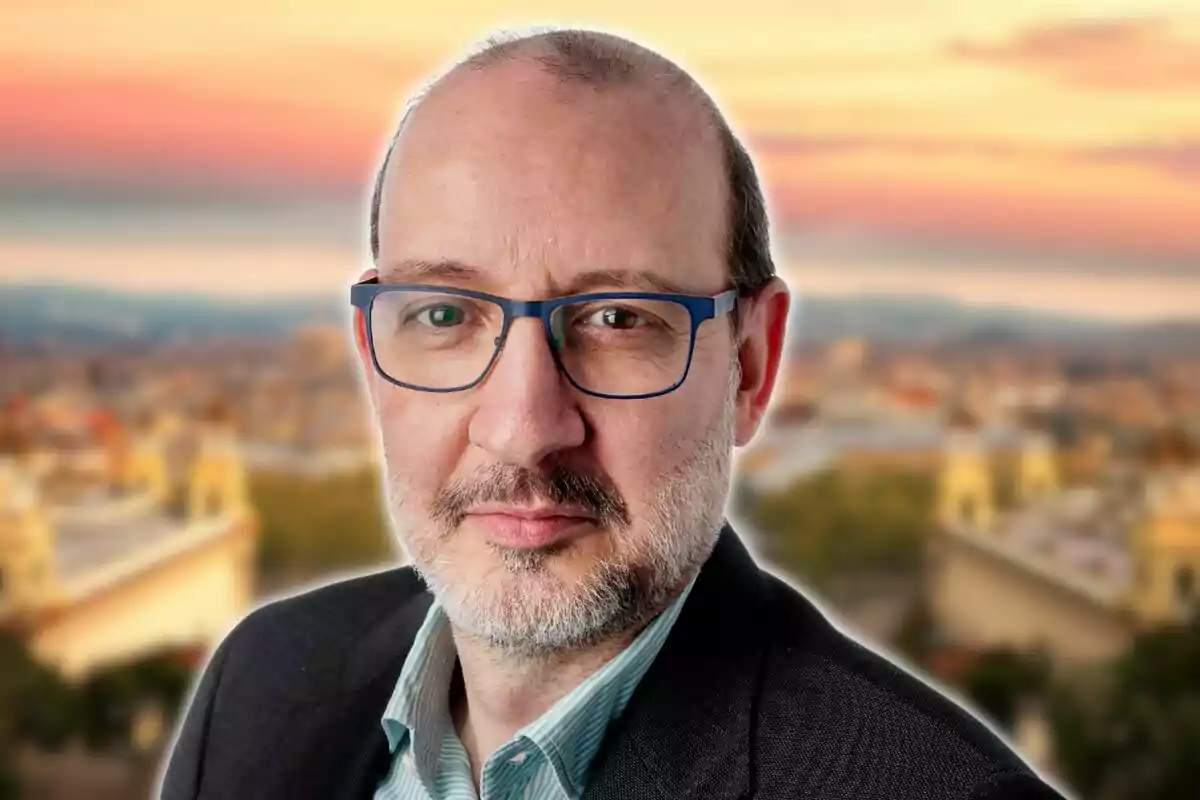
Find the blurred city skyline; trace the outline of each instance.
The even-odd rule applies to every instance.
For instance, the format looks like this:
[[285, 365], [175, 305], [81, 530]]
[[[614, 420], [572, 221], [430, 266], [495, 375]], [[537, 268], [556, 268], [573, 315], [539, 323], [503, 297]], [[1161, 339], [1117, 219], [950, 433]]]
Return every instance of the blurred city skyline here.
[[955, 2], [855, 0], [838, 4], [749, 2], [732, 11], [614, 0], [599, 13], [561, 4], [454, 2], [420, 15], [372, 2], [158, 4], [126, 0], [110, 3], [8, 4], [0, 80], [7, 118], [0, 130], [0, 281], [61, 281], [137, 291], [178, 290], [251, 297], [287, 292], [338, 293], [365, 266], [364, 208], [367, 185], [406, 96], [491, 29], [546, 24], [598, 27], [627, 35], [681, 62], [711, 92], [754, 152], [770, 198], [781, 267], [799, 291], [818, 294], [889, 293], [940, 296], [971, 304], [997, 304], [1135, 320], [1195, 316], [1200, 307], [1200, 110], [1200, 15], [1172, 2]]

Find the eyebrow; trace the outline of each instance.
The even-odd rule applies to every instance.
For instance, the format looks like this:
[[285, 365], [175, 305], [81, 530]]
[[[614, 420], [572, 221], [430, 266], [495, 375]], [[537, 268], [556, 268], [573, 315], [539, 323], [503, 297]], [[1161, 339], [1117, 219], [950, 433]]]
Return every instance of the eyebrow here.
[[[578, 274], [554, 292], [554, 296], [565, 296], [606, 289], [654, 292], [676, 294], [703, 294], [689, 289], [669, 279], [649, 271], [628, 269], [599, 269]], [[413, 259], [399, 262], [381, 269], [381, 282], [394, 283], [418, 283], [430, 280], [439, 280], [454, 283], [465, 283], [486, 281], [486, 276], [482, 270], [459, 261], [450, 259], [433, 261]]]
[[676, 294], [698, 294], [688, 290], [671, 280], [648, 271], [634, 270], [609, 269], [591, 271], [580, 274], [570, 281], [564, 289], [563, 294], [577, 294], [598, 289], [613, 288], [624, 290], [658, 292]]
[[480, 271], [464, 263], [452, 260], [427, 261], [427, 260], [414, 259], [403, 261], [381, 268], [380, 273], [381, 282], [392, 283], [417, 283], [428, 280], [467, 281], [473, 279], [478, 279], [481, 275]]

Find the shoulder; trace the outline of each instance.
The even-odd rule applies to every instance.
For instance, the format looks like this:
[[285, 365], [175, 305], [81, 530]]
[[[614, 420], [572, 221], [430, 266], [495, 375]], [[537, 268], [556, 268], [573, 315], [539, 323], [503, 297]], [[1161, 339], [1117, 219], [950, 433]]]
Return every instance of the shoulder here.
[[[968, 798], [999, 776], [1040, 784], [1033, 772], [995, 732], [942, 691], [888, 658], [842, 633], [802, 594], [774, 576], [766, 575], [765, 601], [771, 610], [759, 710], [759, 735], [755, 747], [764, 781], [779, 781], [786, 791], [802, 790], [805, 796], [822, 796], [818, 782], [858, 786], [857, 797]], [[1028, 797], [1058, 797], [1047, 789], [1047, 794]]]
[[424, 591], [424, 584], [411, 567], [400, 567], [325, 584], [266, 602], [245, 617], [229, 636], [256, 639], [265, 636], [269, 639], [282, 637], [302, 645], [331, 646], [343, 640], [351, 640], [397, 609], [398, 605]]
[[[302, 707], [310, 712], [321, 703], [369, 685], [384, 693], [389, 670], [403, 657], [432, 599], [411, 568], [399, 568], [336, 582], [266, 603], [248, 615], [225, 637], [198, 678], [172, 746], [169, 765], [163, 776], [162, 797], [194, 798], [202, 781], [224, 783], [244, 781], [245, 796], [266, 796], [266, 790], [253, 790], [279, 777], [288, 758], [297, 757], [279, 748], [279, 742], [296, 741], [294, 709]], [[278, 769], [262, 770], [263, 761], [270, 761]]]
[[411, 566], [404, 566], [361, 575], [323, 584], [265, 602], [244, 618], [234, 631], [240, 634], [243, 630], [257, 634], [282, 632], [290, 635], [323, 639], [330, 637], [336, 639], [350, 636], [397, 609], [398, 604], [425, 591], [425, 585]]
[[213, 659], [224, 674], [236, 673], [253, 674], [261, 682], [283, 691], [300, 683], [308, 685], [339, 665], [346, 654], [358, 650], [378, 636], [381, 628], [395, 629], [388, 638], [392, 647], [403, 647], [403, 634], [414, 635], [423, 614], [402, 614], [409, 607], [420, 604], [422, 613], [427, 605], [412, 602], [428, 595], [424, 584], [411, 567], [401, 567], [330, 583], [295, 594], [266, 602], [243, 618], [225, 638]]

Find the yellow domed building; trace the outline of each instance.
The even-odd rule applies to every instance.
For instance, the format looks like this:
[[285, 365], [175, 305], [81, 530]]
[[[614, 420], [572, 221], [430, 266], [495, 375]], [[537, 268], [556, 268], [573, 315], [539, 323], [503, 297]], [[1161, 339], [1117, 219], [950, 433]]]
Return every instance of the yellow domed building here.
[[1018, 454], [1011, 487], [1012, 505], [1003, 509], [996, 503], [997, 470], [965, 432], [946, 452], [940, 478], [938, 513], [941, 528], [930, 549], [928, 596], [937, 626], [948, 642], [974, 648], [1009, 646], [1026, 649], [1043, 648], [1057, 663], [1090, 662], [1122, 653], [1137, 630], [1192, 618], [1200, 609], [1200, 452], [1180, 431], [1168, 430], [1157, 437], [1137, 462], [1117, 464], [1092, 485], [1065, 487], [1060, 484], [1059, 454], [1046, 436], [1030, 431]]
[[[70, 678], [79, 679], [100, 667], [166, 651], [206, 652], [246, 611], [253, 601], [257, 521], [246, 495], [246, 477], [230, 424], [219, 412], [191, 422], [160, 415], [127, 434], [108, 425], [103, 436], [67, 451], [42, 447], [0, 423], [0, 624], [16, 628], [26, 638], [35, 654]], [[166, 453], [185, 439], [191, 456], [183, 474], [173, 476]], [[87, 464], [92, 472], [80, 472], [79, 464]]]

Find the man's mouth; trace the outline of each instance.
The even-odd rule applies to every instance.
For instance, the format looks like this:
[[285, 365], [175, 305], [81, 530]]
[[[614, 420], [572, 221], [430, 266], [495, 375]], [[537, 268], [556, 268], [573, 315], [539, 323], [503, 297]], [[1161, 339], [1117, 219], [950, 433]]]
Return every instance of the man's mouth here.
[[474, 523], [483, 527], [488, 538], [496, 544], [521, 549], [546, 547], [578, 533], [596, 522], [594, 515], [577, 506], [543, 505], [516, 505], [496, 503], [487, 503], [474, 506], [467, 510], [463, 521]]

